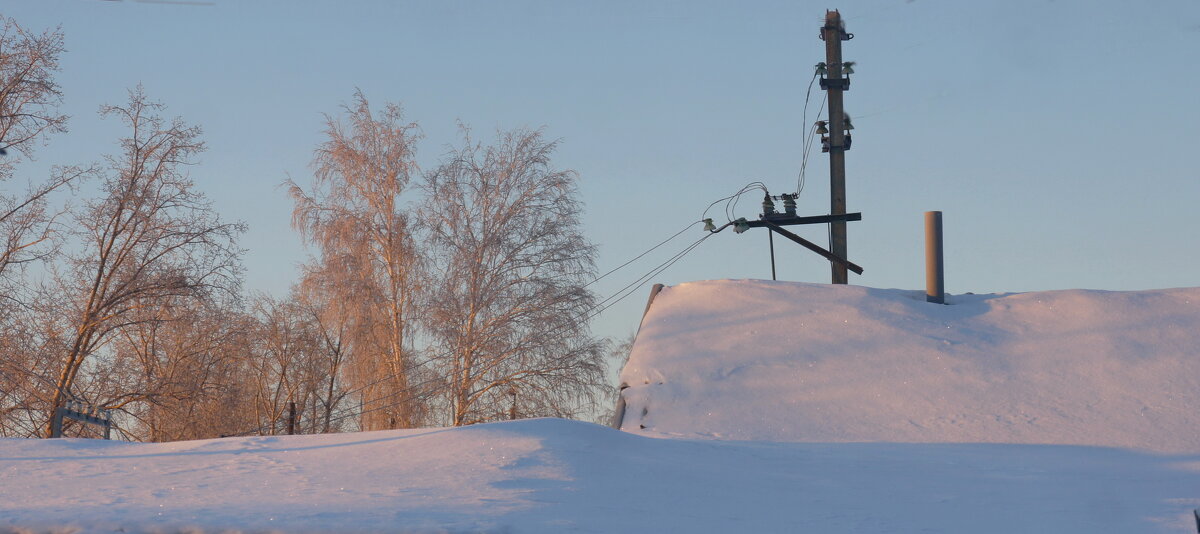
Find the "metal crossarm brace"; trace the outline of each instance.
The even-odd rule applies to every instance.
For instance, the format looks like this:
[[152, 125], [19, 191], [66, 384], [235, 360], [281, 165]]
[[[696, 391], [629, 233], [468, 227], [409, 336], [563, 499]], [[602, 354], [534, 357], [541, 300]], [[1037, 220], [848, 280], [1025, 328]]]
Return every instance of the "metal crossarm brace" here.
[[853, 272], [860, 275], [863, 273], [863, 268], [845, 259], [840, 257], [817, 245], [785, 229], [772, 221], [760, 220], [761, 225], [815, 252], [833, 263], [841, 265]]

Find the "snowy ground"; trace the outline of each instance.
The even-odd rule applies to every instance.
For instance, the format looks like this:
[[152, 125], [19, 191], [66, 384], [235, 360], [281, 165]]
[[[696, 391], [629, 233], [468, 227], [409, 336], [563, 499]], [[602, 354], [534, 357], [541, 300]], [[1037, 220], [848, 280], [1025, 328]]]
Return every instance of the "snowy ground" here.
[[953, 306], [926, 305], [917, 292], [751, 281], [689, 283], [664, 290], [651, 309], [622, 378], [629, 383], [624, 431], [573, 421], [539, 419], [468, 427], [310, 436], [259, 437], [153, 444], [77, 440], [0, 439], [0, 533], [435, 532], [747, 532], [1138, 533], [1195, 531], [1192, 509], [1200, 506], [1200, 366], [1200, 289], [1118, 293], [1080, 291], [955, 297]]
[[886, 532], [1004, 533], [1189, 532], [1191, 508], [1200, 505], [1200, 456], [1162, 456], [1126, 450], [1067, 446], [975, 444], [786, 443], [647, 438], [581, 422], [541, 419], [449, 429], [314, 436], [243, 438], [160, 444], [109, 443], [91, 440], [0, 440], [0, 531], [39, 532]]

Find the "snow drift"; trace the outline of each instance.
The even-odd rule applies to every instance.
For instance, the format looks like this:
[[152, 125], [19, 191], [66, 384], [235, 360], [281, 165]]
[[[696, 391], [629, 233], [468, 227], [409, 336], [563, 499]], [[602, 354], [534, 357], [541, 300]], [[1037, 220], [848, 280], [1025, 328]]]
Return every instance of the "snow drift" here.
[[1200, 452], [1200, 288], [1121, 292], [1075, 290], [1014, 294], [948, 296], [948, 306], [926, 303], [922, 292], [768, 281], [732, 280], [687, 283], [662, 289], [649, 309], [622, 375], [626, 408], [621, 428], [653, 434], [744, 440], [823, 442], [976, 442], [1098, 445], [1177, 453]]

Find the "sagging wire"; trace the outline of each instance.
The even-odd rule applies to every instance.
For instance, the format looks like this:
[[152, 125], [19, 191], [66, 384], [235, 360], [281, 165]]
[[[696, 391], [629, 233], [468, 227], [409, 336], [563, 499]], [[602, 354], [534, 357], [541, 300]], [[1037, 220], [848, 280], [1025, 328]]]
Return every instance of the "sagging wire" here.
[[583, 286], [585, 288], [604, 278], [641, 258], [660, 247], [673, 240], [697, 224], [704, 222], [701, 220], [688, 223], [685, 227], [676, 233], [645, 251], [615, 268], [594, 279]]
[[721, 198], [711, 203], [703, 212], [701, 218], [702, 221], [706, 219], [707, 213], [714, 206], [724, 201], [726, 202], [725, 210], [727, 220], [733, 220], [731, 210], [736, 208], [736, 202], [739, 197], [746, 193], [757, 189], [767, 193], [767, 187], [760, 181], [756, 181], [748, 184], [735, 193], [731, 195]]
[[[589, 319], [598, 315], [612, 306], [642, 286], [652, 277], [662, 272], [671, 265], [683, 257], [711, 235], [707, 233], [705, 236], [694, 242], [663, 262], [653, 268], [648, 272], [603, 300], [599, 301], [589, 312]], [[597, 310], [594, 314], [591, 310]]]

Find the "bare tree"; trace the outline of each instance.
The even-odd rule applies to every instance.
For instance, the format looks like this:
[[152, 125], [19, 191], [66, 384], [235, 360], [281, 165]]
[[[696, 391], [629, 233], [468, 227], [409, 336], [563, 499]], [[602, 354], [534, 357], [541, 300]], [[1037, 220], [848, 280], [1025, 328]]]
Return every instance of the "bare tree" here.
[[555, 146], [536, 131], [503, 132], [494, 146], [482, 147], [465, 134], [465, 145], [423, 180], [427, 196], [419, 215], [428, 230], [429, 290], [423, 314], [438, 369], [448, 378], [449, 423], [460, 425], [495, 419], [540, 416], [573, 416], [591, 407], [604, 385], [604, 343], [590, 336], [588, 324], [595, 297], [584, 287], [594, 274], [594, 248], [581, 232], [576, 172], [552, 168], [550, 158]]
[[[34, 33], [20, 27], [14, 19], [0, 16], [0, 139], [0, 184], [12, 180], [21, 157], [31, 158], [36, 147], [44, 143], [49, 135], [65, 131], [68, 117], [57, 112], [62, 100], [62, 94], [54, 78], [58, 70], [58, 58], [64, 52], [63, 35], [60, 29]], [[70, 184], [86, 172], [74, 168], [55, 169], [53, 176], [42, 182], [29, 181], [22, 193], [0, 193], [0, 301], [0, 311], [15, 300], [13, 286], [4, 283], [10, 280], [12, 268], [42, 259], [50, 250], [45, 246], [53, 235], [53, 221], [62, 211], [50, 208], [49, 200], [52, 193]]]
[[90, 382], [95, 391], [88, 396], [98, 404], [120, 412], [123, 430], [129, 438], [147, 441], [163, 441], [210, 438], [251, 428], [250, 392], [243, 362], [252, 323], [239, 309], [236, 298], [180, 299], [137, 310], [130, 313], [157, 315], [142, 318], [119, 330], [112, 341], [114, 350], [108, 351], [90, 370]]
[[45, 143], [50, 135], [65, 131], [67, 117], [58, 111], [63, 96], [54, 78], [58, 71], [58, 59], [63, 51], [63, 33], [58, 29], [37, 33], [22, 28], [15, 20], [0, 15], [0, 435], [34, 435], [40, 432], [41, 412], [37, 410], [48, 398], [54, 384], [44, 374], [52, 340], [34, 319], [40, 312], [32, 304], [42, 308], [56, 296], [52, 293], [34, 296], [41, 286], [21, 278], [23, 267], [49, 258], [55, 252], [56, 220], [66, 208], [52, 206], [51, 194], [70, 185], [86, 172], [72, 168], [58, 168], [45, 181], [27, 180], [23, 187], [11, 187], [20, 163], [33, 157], [36, 148]]
[[[108, 158], [109, 169], [104, 178], [101, 198], [89, 202], [75, 217], [75, 225], [83, 242], [62, 279], [63, 293], [73, 295], [72, 323], [64, 337], [65, 350], [59, 363], [56, 384], [48, 412], [60, 406], [71, 393], [85, 362], [108, 344], [119, 331], [144, 322], [172, 321], [175, 317], [158, 313], [136, 313], [169, 304], [204, 298], [216, 291], [235, 291], [239, 284], [241, 252], [234, 243], [244, 228], [243, 224], [222, 222], [203, 195], [197, 191], [184, 169], [203, 148], [198, 127], [185, 125], [180, 119], [167, 121], [160, 117], [163, 105], [148, 100], [140, 87], [130, 92], [128, 105], [103, 107], [102, 115], [118, 117], [131, 131], [121, 142], [122, 154]], [[50, 433], [47, 413], [46, 434]]]
[[320, 251], [313, 263], [310, 275], [326, 278], [320, 284], [336, 294], [330, 298], [357, 303], [339, 308], [347, 330], [356, 337], [350, 347], [353, 385], [364, 402], [363, 429], [410, 427], [421, 423], [422, 410], [411, 389], [413, 322], [411, 318], [417, 256], [408, 218], [401, 199], [417, 167], [414, 161], [415, 142], [419, 137], [416, 125], [404, 122], [400, 107], [389, 103], [377, 116], [362, 93], [357, 91], [352, 105], [345, 106], [343, 117], [326, 116], [326, 141], [316, 150], [313, 163], [314, 179], [308, 192], [289, 179], [286, 183], [295, 202], [293, 226]]
[[323, 383], [318, 376], [322, 370], [317, 367], [315, 354], [321, 350], [314, 324], [294, 300], [278, 300], [266, 295], [259, 295], [254, 304], [257, 325], [248, 367], [254, 377], [254, 408], [257, 425], [265, 434], [274, 434], [282, 432], [287, 419], [289, 403], [294, 402], [300, 407], [306, 406]]
[[28, 306], [10, 307], [7, 321], [0, 321], [0, 408], [0, 436], [27, 437], [40, 435], [43, 429], [45, 409], [53, 395], [55, 384], [53, 371], [57, 358], [62, 352], [60, 329], [67, 327], [60, 314], [55, 312], [66, 302], [59, 293], [36, 286], [37, 295]]
[[369, 307], [359, 300], [345, 297], [358, 292], [352, 288], [344, 287], [345, 284], [357, 284], [357, 281], [326, 272], [313, 270], [314, 266], [310, 265], [301, 282], [294, 291], [293, 296], [297, 303], [297, 310], [307, 318], [316, 337], [315, 346], [314, 366], [321, 371], [315, 376], [321, 383], [312, 396], [314, 401], [309, 408], [311, 422], [310, 431], [324, 433], [342, 429], [348, 418], [346, 413], [340, 413], [336, 421], [333, 414], [339, 410], [349, 411], [350, 407], [345, 405], [349, 400], [349, 391], [344, 385], [354, 381], [348, 376], [349, 360], [356, 342], [369, 337], [355, 332], [365, 326], [365, 322], [358, 319], [368, 316]]
[[[63, 34], [59, 28], [38, 34], [21, 28], [14, 19], [0, 16], [0, 24], [4, 25], [0, 33], [0, 150], [7, 152], [15, 150], [27, 156], [31, 155], [33, 147], [47, 134], [65, 131], [66, 116], [56, 113], [63, 98], [54, 76], [58, 70], [58, 57], [64, 51]], [[11, 163], [5, 162], [0, 168], [7, 170]]]

